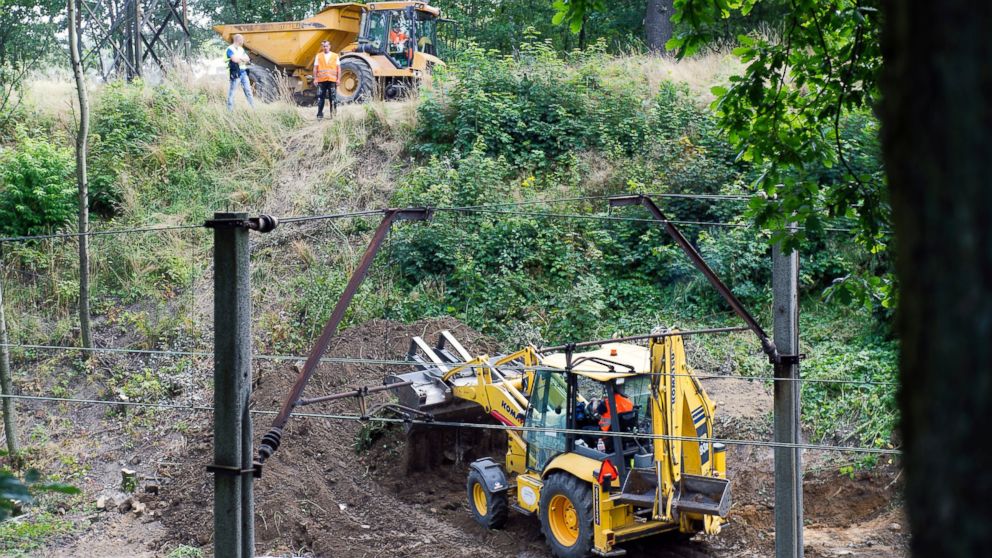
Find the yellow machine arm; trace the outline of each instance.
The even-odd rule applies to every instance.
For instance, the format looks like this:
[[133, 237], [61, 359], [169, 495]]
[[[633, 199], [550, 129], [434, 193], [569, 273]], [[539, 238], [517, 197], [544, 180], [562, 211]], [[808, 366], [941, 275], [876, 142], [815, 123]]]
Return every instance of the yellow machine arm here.
[[[538, 354], [532, 346], [513, 353], [493, 359], [485, 355], [474, 358], [445, 330], [439, 336], [439, 343], [433, 348], [419, 338], [413, 338], [409, 356], [421, 370], [387, 378], [386, 382], [404, 384], [396, 392], [402, 406], [420, 412], [427, 412], [436, 418], [453, 416], [478, 415], [474, 410], [480, 409], [507, 427], [521, 427], [524, 423], [528, 400], [533, 385], [534, 370], [529, 368], [539, 364]], [[525, 471], [526, 443], [520, 431], [507, 430], [509, 445], [506, 458], [507, 471], [515, 472]]]
[[[651, 371], [651, 418], [655, 426], [654, 457], [658, 467], [658, 495], [654, 517], [663, 520], [674, 520], [673, 506], [685, 511], [688, 503], [679, 501], [679, 495], [690, 491], [711, 493], [711, 502], [721, 503], [726, 478], [725, 447], [712, 441], [715, 404], [707, 395], [686, 363], [683, 339], [677, 334], [650, 341]], [[718, 532], [720, 518], [707, 508], [704, 514], [679, 513], [680, 521], [703, 520], [707, 532]]]
[[[533, 370], [526, 370], [513, 376], [509, 376], [500, 371], [499, 367], [515, 361], [522, 362], [525, 367], [538, 365], [538, 357], [533, 348], [529, 347], [490, 362], [489, 356], [481, 356], [464, 365], [451, 369], [442, 377], [442, 381], [451, 385], [452, 394], [459, 399], [476, 403], [483, 408], [485, 412], [506, 426], [522, 426], [528, 402], [529, 387], [533, 385]], [[507, 471], [523, 472], [526, 453], [526, 443], [518, 431], [507, 430], [509, 445], [506, 457]], [[464, 381], [472, 377], [476, 381]]]

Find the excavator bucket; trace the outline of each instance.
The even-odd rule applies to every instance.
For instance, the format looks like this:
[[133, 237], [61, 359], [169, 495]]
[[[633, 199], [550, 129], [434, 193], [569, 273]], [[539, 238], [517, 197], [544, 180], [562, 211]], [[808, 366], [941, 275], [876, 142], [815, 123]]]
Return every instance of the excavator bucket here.
[[680, 481], [677, 499], [673, 503], [673, 507], [682, 513], [696, 513], [724, 517], [728, 514], [731, 505], [730, 484], [727, 479], [683, 474]]

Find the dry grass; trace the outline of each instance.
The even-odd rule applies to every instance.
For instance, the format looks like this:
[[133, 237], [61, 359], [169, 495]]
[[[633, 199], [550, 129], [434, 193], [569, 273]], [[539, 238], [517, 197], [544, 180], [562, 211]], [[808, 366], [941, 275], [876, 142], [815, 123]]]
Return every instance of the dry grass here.
[[284, 140], [284, 156], [276, 165], [274, 187], [264, 202], [264, 210], [279, 214], [289, 214], [306, 212], [363, 209], [384, 206], [392, 192], [397, 172], [396, 167], [416, 114], [416, 105], [411, 102], [377, 103], [341, 106], [334, 116], [323, 121], [316, 121], [314, 107], [298, 107], [297, 111], [306, 123]]
[[[25, 104], [47, 115], [62, 115], [71, 114], [78, 106], [74, 78], [68, 70], [51, 70], [43, 73], [36, 73], [26, 80], [23, 100]], [[91, 94], [98, 88], [90, 82], [89, 89]]]
[[604, 67], [604, 73], [608, 80], [624, 87], [629, 87], [632, 80], [651, 92], [657, 92], [662, 82], [671, 81], [685, 83], [701, 107], [709, 104], [715, 99], [710, 90], [714, 86], [727, 84], [730, 76], [739, 73], [742, 68], [741, 62], [729, 53], [709, 53], [678, 61], [668, 56], [638, 54], [624, 55], [612, 58]]

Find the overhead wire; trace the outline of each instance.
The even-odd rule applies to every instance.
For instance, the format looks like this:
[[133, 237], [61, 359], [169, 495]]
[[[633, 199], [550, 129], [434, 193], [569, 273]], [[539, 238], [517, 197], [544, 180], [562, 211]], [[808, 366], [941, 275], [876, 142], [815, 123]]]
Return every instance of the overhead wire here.
[[6, 243], [49, 239], [68, 238], [89, 237], [144, 233], [154, 233], [179, 230], [200, 229], [204, 228], [202, 224], [183, 224], [181, 225], [173, 225], [142, 227], [121, 229], [92, 230], [87, 232], [61, 233], [57, 233], [38, 235], [26, 235], [20, 236], [0, 237], [0, 243]]
[[[609, 216], [589, 214], [571, 214], [536, 212], [507, 211], [496, 209], [503, 207], [520, 207], [536, 205], [548, 205], [584, 201], [599, 201], [615, 197], [615, 195], [597, 195], [555, 199], [483, 204], [466, 206], [449, 206], [429, 207], [432, 211], [503, 214], [542, 217], [629, 222], [664, 223], [705, 226], [742, 227], [748, 228], [754, 226], [748, 223], [735, 223], [715, 221], [671, 220], [663, 220]], [[0, 244], [50, 239], [62, 239], [99, 236], [110, 236], [143, 233], [157, 233], [178, 230], [201, 229], [204, 224], [179, 224], [89, 231], [0, 237]], [[324, 220], [370, 216], [382, 214], [385, 209], [293, 216], [279, 218], [280, 224], [292, 224]], [[704, 194], [651, 193], [647, 196], [666, 198], [709, 200], [734, 200], [741, 201], [751, 198], [747, 196]], [[854, 228], [825, 227], [821, 230], [829, 232], [857, 232]]]
[[[723, 374], [710, 374], [698, 373], [688, 374], [661, 372], [639, 372], [638, 376], [694, 377], [698, 379], [725, 379], [749, 381], [791, 382], [829, 384], [842, 384], [864, 386], [880, 386], [899, 387], [899, 382], [868, 380], [819, 378], [777, 378], [773, 376], [746, 376]], [[54, 350], [88, 352], [92, 353], [143, 354], [152, 356], [212, 358], [214, 353], [206, 351], [187, 351], [140, 349], [61, 346], [7, 343], [1, 347], [35, 350]], [[353, 357], [321, 357], [320, 362], [324, 364], [342, 364], [380, 366], [398, 366], [413, 367], [419, 365], [413, 360], [377, 359]], [[562, 368], [540, 365], [507, 364], [498, 366], [499, 370], [520, 371], [541, 371], [564, 372]], [[253, 354], [252, 360], [304, 362], [308, 357], [290, 355], [266, 354]], [[468, 361], [446, 362], [442, 365], [450, 369], [465, 366], [480, 366], [480, 364]], [[576, 373], [597, 372], [601, 371], [578, 367], [571, 370]]]
[[[436, 207], [431, 209], [438, 212], [474, 213], [561, 219], [654, 224], [669, 224], [696, 226], [705, 226], [739, 228], [756, 228], [752, 223], [735, 223], [731, 222], [670, 219], [662, 220], [650, 218], [625, 217], [609, 215], [593, 214], [559, 213], [528, 211], [514, 211], [494, 209], [479, 207], [468, 206], [464, 207]], [[824, 227], [820, 230], [827, 232], [842, 232], [849, 233], [858, 232], [855, 228]], [[797, 227], [798, 230], [808, 230], [804, 227]]]
[[[292, 416], [337, 421], [368, 422], [413, 425], [428, 427], [461, 428], [505, 431], [586, 435], [590, 433], [586, 430], [550, 427], [522, 426], [512, 426], [500, 424], [449, 421], [326, 413], [294, 412]], [[705, 438], [624, 432], [608, 432], [596, 431], [597, 435], [602, 437], [699, 442], [762, 447], [805, 449], [809, 450], [892, 455], [901, 455], [901, 451], [896, 449], [779, 442], [759, 440]], [[208, 406], [184, 405], [118, 400], [107, 400], [10, 394], [0, 394], [0, 398], [30, 401], [112, 406], [122, 406], [200, 412], [214, 412], [213, 407]], [[256, 415], [276, 415], [279, 411], [251, 409], [250, 413]]]
[[368, 210], [349, 212], [308, 215], [279, 218], [279, 224], [291, 224], [315, 221], [367, 216], [380, 215], [386, 210], [379, 209], [377, 210]]

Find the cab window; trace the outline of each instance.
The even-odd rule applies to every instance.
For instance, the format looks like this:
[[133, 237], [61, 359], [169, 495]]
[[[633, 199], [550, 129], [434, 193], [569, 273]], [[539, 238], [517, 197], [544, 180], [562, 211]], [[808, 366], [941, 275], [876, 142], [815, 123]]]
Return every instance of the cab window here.
[[[524, 426], [560, 430], [567, 428], [567, 385], [564, 374], [544, 370], [535, 375], [535, 382]], [[565, 434], [559, 431], [524, 431], [524, 437], [527, 443], [527, 469], [534, 471], [542, 471], [550, 459], [565, 450]]]
[[369, 45], [376, 51], [385, 51], [387, 43], [389, 27], [388, 20], [389, 13], [385, 11], [376, 11], [366, 13], [365, 33], [363, 38], [367, 40]]
[[437, 55], [437, 22], [435, 17], [429, 13], [418, 12], [416, 17], [417, 43], [418, 51], [435, 56]]

